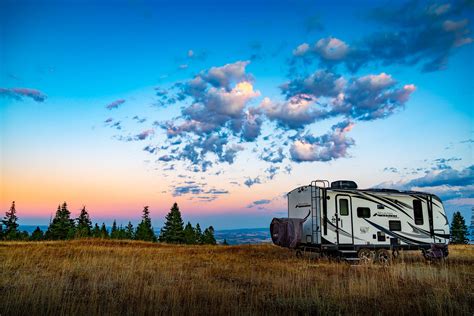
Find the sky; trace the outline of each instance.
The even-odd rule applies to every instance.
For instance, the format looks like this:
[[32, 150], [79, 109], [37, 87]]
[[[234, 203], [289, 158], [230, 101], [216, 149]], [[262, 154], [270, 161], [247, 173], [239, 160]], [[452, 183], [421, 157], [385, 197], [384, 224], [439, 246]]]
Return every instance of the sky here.
[[59, 204], [66, 201], [74, 217], [84, 205], [95, 222], [137, 222], [145, 205], [149, 206], [153, 225], [159, 228], [174, 201], [179, 204], [184, 220], [221, 229], [268, 226], [272, 218], [286, 216], [286, 192], [317, 179], [356, 181], [360, 188], [381, 187], [430, 192], [441, 196], [449, 217], [459, 209], [469, 223], [474, 202], [473, 124], [474, 84], [472, 79], [474, 47], [471, 31], [474, 11], [473, 1], [361, 1], [356, 4], [349, 1], [106, 1], [5, 1], [0, 1], [0, 117], [1, 209], [6, 212], [14, 200], [21, 225], [47, 224]]

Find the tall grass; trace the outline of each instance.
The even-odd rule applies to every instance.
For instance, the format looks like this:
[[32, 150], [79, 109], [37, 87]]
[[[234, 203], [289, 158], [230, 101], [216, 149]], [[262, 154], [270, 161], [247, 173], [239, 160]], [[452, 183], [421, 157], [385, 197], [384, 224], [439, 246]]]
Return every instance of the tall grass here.
[[291, 251], [270, 245], [234, 246], [180, 246], [128, 241], [76, 240], [64, 242], [0, 242], [0, 315], [22, 315], [45, 314], [66, 315], [116, 314], [125, 315], [156, 314], [188, 315], [241, 314], [364, 314], [368, 315], [387, 314], [472, 315], [474, 311], [474, 246], [450, 246], [450, 258], [443, 263], [427, 264], [419, 254], [403, 254], [399, 261], [387, 267], [376, 265], [357, 266], [309, 258], [297, 259]]

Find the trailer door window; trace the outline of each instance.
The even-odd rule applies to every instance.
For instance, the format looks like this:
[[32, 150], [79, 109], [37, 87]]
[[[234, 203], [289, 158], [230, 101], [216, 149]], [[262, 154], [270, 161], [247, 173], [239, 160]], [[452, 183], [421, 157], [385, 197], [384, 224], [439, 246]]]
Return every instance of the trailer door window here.
[[401, 221], [397, 221], [391, 220], [389, 222], [389, 229], [392, 231], [401, 231]]
[[339, 214], [343, 216], [348, 216], [349, 214], [349, 207], [348, 200], [346, 199], [340, 199], [339, 202]]
[[423, 219], [422, 202], [419, 200], [413, 200], [414, 219], [416, 225], [423, 225]]
[[358, 207], [357, 210], [357, 216], [360, 218], [370, 218], [370, 208], [364, 207]]

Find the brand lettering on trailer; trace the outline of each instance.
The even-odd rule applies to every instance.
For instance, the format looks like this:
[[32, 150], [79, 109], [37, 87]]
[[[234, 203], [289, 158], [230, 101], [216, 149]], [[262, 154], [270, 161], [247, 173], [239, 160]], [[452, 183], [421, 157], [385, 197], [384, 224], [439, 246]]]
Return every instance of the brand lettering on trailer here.
[[375, 216], [383, 217], [398, 218], [398, 215], [390, 213], [384, 212], [378, 212], [373, 215]]

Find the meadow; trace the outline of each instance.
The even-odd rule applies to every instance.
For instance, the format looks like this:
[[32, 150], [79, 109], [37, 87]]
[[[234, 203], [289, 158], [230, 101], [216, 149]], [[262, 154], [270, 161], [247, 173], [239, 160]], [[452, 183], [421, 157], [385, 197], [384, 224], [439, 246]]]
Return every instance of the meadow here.
[[34, 242], [0, 242], [0, 315], [34, 315], [38, 314], [79, 315], [111, 314], [118, 315], [168, 314], [175, 315], [299, 314], [364, 314], [368, 315], [389, 314], [474, 315], [474, 246], [451, 246], [449, 259], [439, 263], [427, 263], [418, 252], [407, 252], [389, 266], [373, 265], [352, 265], [312, 257], [296, 258], [294, 252], [268, 244], [232, 246], [201, 246], [171, 245], [144, 242], [91, 239], [85, 240]]

